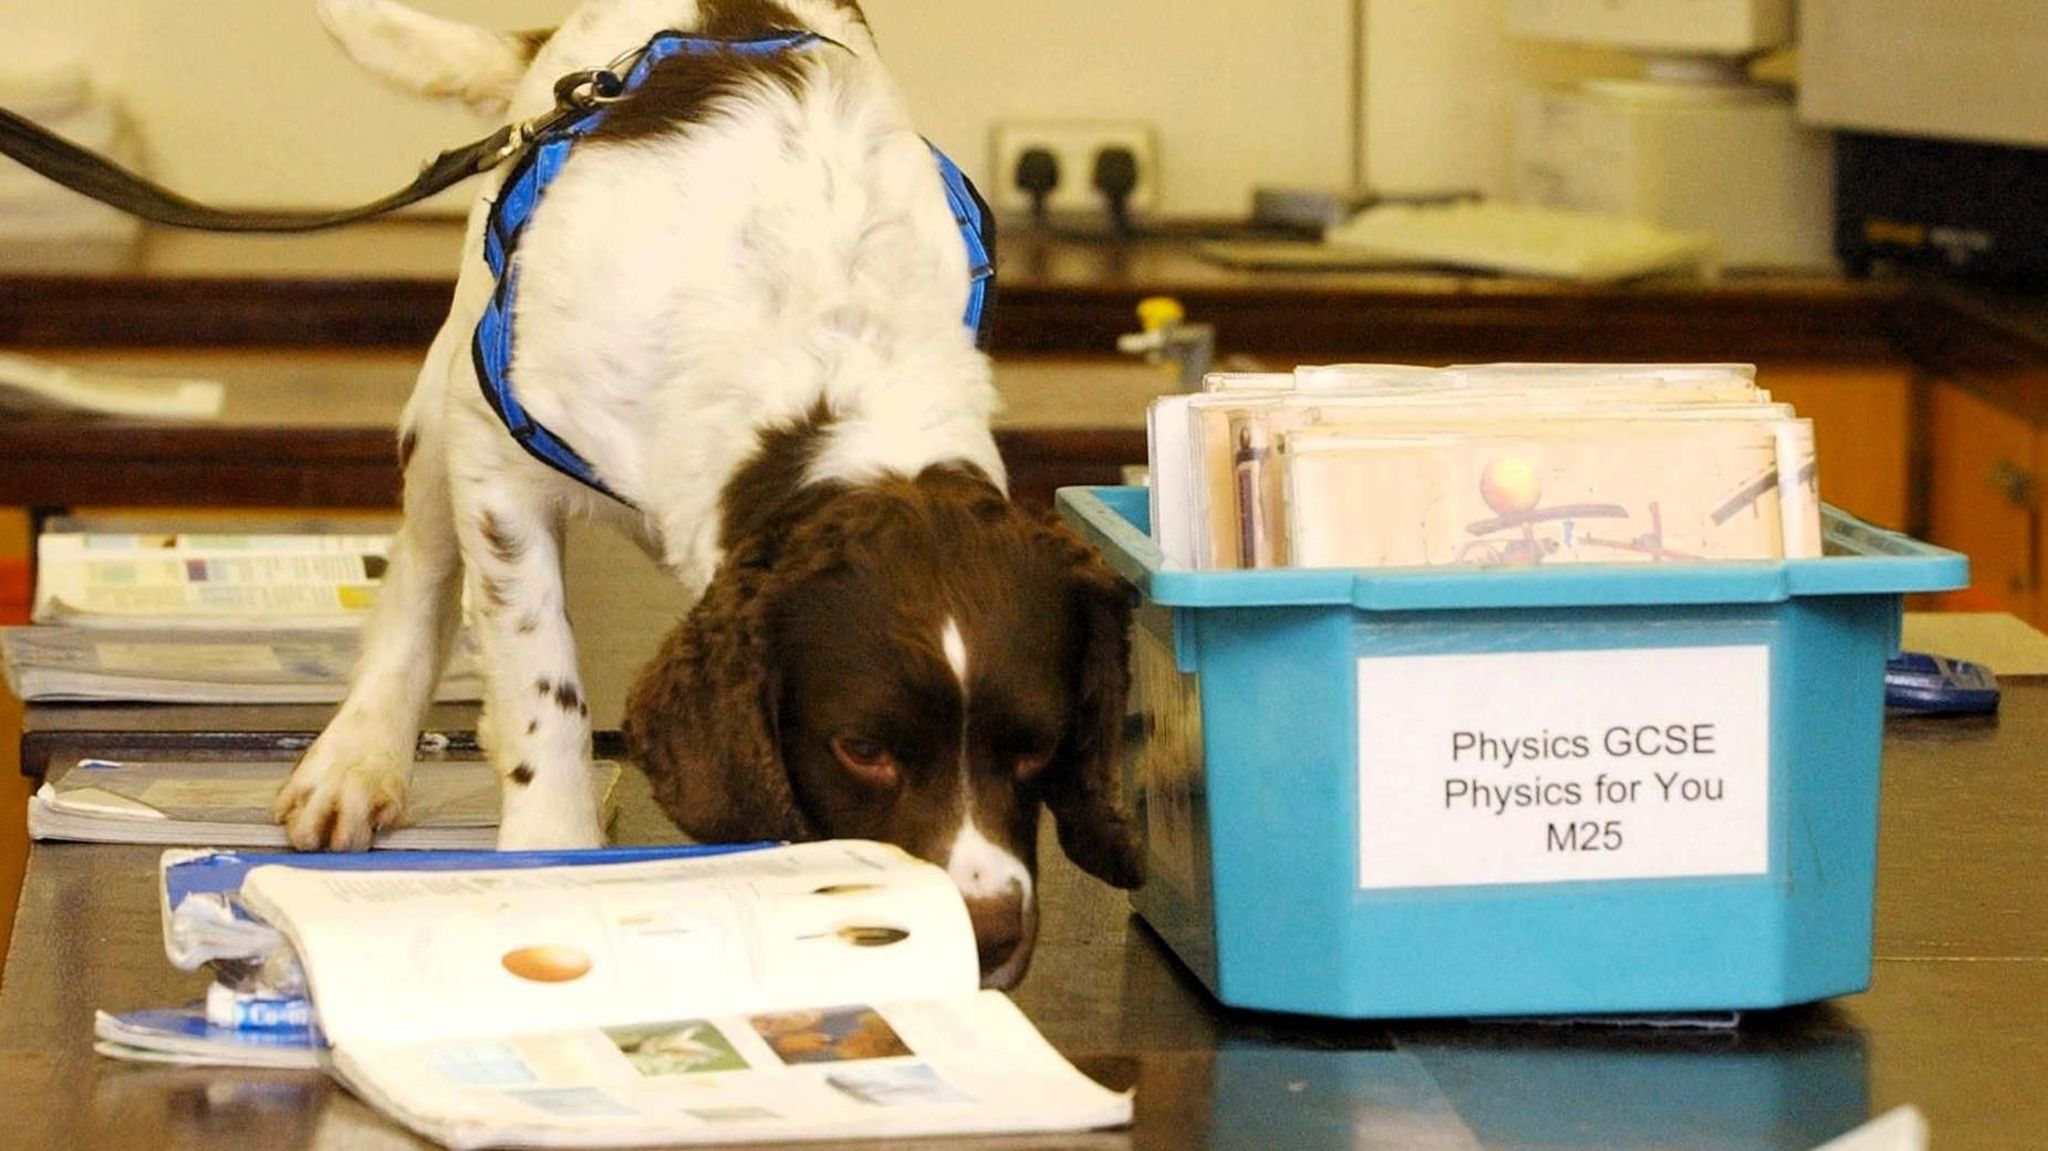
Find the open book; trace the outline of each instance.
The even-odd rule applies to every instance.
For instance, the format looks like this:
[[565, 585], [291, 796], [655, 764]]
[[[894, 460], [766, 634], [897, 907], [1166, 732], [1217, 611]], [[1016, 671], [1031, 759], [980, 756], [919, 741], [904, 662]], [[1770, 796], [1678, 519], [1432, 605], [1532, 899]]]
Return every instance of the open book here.
[[328, 1043], [319, 1028], [296, 955], [282, 934], [250, 913], [240, 898], [243, 881], [254, 867], [280, 865], [335, 871], [452, 872], [549, 866], [580, 866], [718, 855], [776, 846], [758, 843], [610, 848], [583, 851], [381, 850], [372, 852], [291, 854], [211, 848], [167, 850], [159, 859], [159, 911], [167, 960], [180, 971], [210, 969], [215, 978], [201, 1000], [181, 1006], [95, 1013], [95, 1051], [121, 1060], [182, 1065], [322, 1069], [328, 1068]]
[[337, 1073], [357, 1094], [417, 1132], [456, 1148], [758, 1142], [1095, 1129], [1129, 1122], [1130, 1096], [1105, 1090], [1069, 1065], [1002, 994], [978, 990], [979, 962], [967, 911], [947, 874], [888, 845], [837, 840], [726, 855], [584, 866], [449, 872], [342, 872], [259, 865], [242, 882], [241, 901], [290, 940], [302, 964]]

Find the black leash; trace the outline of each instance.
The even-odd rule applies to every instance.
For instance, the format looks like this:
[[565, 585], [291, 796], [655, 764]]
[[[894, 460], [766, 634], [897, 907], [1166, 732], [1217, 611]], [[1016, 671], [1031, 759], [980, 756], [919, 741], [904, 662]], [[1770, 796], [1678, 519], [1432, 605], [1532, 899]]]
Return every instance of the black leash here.
[[622, 85], [611, 69], [593, 69], [569, 74], [556, 84], [556, 107], [536, 118], [511, 124], [476, 142], [441, 153], [408, 186], [367, 204], [331, 212], [251, 211], [221, 209], [192, 201], [67, 140], [14, 113], [0, 107], [0, 152], [64, 187], [139, 218], [169, 226], [207, 231], [287, 233], [323, 230], [357, 222], [414, 204], [470, 177], [494, 169], [556, 123], [616, 97]]

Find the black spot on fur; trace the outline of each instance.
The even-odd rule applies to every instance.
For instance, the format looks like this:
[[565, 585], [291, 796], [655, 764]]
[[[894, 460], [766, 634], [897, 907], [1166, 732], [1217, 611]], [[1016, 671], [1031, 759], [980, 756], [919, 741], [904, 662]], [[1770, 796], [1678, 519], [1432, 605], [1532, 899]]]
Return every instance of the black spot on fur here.
[[565, 679], [557, 685], [553, 693], [556, 704], [566, 711], [572, 711], [584, 706], [578, 685]]
[[539, 719], [530, 719], [526, 729], [526, 734], [531, 735], [536, 734], [539, 726]]
[[657, 64], [634, 94], [612, 107], [605, 120], [585, 137], [585, 144], [630, 143], [663, 137], [710, 119], [743, 95], [763, 89], [778, 89], [793, 96], [803, 91], [807, 53], [783, 52], [748, 57], [728, 51], [705, 54], [680, 54]]
[[524, 552], [526, 544], [524, 539], [511, 531], [493, 512], [484, 511], [479, 529], [492, 555], [498, 562], [509, 565], [515, 563]]
[[536, 631], [539, 623], [537, 616], [530, 614], [522, 616], [516, 624], [516, 629], [519, 634], [528, 635]]
[[533, 682], [533, 689], [543, 695], [553, 695], [555, 691], [555, 681], [543, 676]]
[[522, 762], [511, 771], [509, 777], [512, 782], [521, 786], [525, 786], [531, 783], [535, 776], [535, 771], [529, 764]]

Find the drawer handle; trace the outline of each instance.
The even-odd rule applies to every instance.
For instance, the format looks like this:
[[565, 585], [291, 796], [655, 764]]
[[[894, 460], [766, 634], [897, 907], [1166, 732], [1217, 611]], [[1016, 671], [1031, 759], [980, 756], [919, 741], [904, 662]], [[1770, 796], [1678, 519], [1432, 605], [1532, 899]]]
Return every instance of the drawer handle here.
[[2030, 507], [2035, 503], [2037, 491], [2037, 480], [2032, 472], [2006, 460], [2000, 460], [1990, 468], [1989, 478], [1994, 487], [2001, 491], [2009, 502], [2015, 506]]

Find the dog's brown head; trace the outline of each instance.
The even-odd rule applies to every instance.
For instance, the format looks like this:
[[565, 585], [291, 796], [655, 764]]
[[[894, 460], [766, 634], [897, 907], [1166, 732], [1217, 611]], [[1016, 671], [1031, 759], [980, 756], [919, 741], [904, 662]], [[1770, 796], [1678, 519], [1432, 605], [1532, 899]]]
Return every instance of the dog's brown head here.
[[[708, 591], [640, 677], [628, 705], [625, 728], [633, 755], [651, 777], [657, 799], [683, 830], [706, 841], [852, 837], [885, 840], [948, 869], [968, 900], [987, 985], [1010, 986], [1023, 976], [1035, 938], [1036, 833], [1041, 803], [1053, 813], [1063, 849], [1082, 868], [1119, 887], [1136, 887], [1142, 874], [1130, 822], [1117, 806], [1115, 782], [1126, 687], [1127, 593], [1092, 549], [1063, 527], [1015, 508], [979, 470], [943, 464], [915, 476], [798, 489], [744, 478], [728, 495], [729, 550]], [[790, 498], [761, 500], [779, 486]]]

